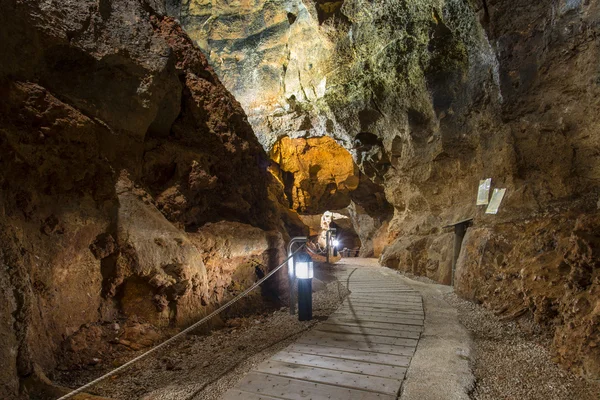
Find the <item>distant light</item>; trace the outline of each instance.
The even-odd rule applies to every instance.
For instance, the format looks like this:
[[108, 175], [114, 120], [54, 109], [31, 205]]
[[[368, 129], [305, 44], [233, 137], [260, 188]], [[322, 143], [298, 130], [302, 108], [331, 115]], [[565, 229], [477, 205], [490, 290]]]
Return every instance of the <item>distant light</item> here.
[[339, 243], [339, 241], [337, 240], [333, 240], [333, 245], [334, 247], [338, 247]]

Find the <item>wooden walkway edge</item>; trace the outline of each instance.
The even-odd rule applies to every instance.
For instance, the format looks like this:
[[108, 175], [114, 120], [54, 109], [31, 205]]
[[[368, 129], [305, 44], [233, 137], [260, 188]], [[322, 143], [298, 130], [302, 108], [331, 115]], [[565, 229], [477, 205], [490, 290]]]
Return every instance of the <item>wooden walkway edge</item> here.
[[224, 395], [223, 400], [268, 400], [272, 399], [289, 400], [321, 399], [360, 400], [394, 400], [398, 397], [405, 374], [415, 350], [423, 327], [424, 313], [420, 294], [403, 284], [401, 280], [385, 268], [343, 264], [343, 259], [337, 266], [336, 276], [338, 280], [349, 288], [351, 293], [337, 311], [326, 321], [320, 324], [282, 351], [257, 366], [240, 381], [237, 386]]

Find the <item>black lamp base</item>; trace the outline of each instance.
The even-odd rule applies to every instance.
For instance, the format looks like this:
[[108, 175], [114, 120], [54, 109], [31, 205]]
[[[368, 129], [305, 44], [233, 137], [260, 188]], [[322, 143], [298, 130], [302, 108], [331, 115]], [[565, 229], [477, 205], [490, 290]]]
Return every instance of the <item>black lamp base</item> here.
[[312, 279], [298, 279], [298, 315], [299, 321], [308, 321], [312, 320]]

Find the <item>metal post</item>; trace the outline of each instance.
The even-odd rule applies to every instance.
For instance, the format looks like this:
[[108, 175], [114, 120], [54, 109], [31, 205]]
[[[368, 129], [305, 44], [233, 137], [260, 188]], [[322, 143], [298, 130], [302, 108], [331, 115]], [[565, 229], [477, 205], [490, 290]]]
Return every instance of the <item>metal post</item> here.
[[298, 315], [299, 321], [308, 321], [312, 320], [312, 279], [298, 279]]
[[330, 237], [331, 231], [329, 230], [327, 230], [326, 235], [326, 261], [329, 265], [330, 257]]
[[331, 244], [331, 237], [332, 233], [334, 233], [338, 231], [334, 228], [331, 229], [328, 229], [326, 233], [326, 262], [328, 263], [330, 262]]
[[[296, 301], [295, 296], [295, 285], [296, 281], [294, 271], [294, 262], [293, 257], [288, 260], [288, 267], [289, 289], [289, 305], [290, 315], [295, 315], [295, 305]], [[297, 243], [306, 243], [309, 239], [306, 237], [295, 237], [290, 240], [288, 247], [288, 258], [293, 254], [293, 245]]]

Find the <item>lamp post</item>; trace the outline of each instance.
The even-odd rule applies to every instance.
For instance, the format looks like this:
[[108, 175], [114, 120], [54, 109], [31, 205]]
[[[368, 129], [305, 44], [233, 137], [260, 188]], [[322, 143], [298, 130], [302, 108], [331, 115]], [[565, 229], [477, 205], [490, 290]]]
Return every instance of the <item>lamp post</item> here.
[[334, 228], [330, 228], [326, 233], [326, 260], [328, 264], [330, 260], [330, 255], [332, 243], [332, 239], [336, 237], [335, 236], [337, 230]]
[[314, 271], [313, 262], [309, 254], [304, 251], [299, 251], [294, 258], [294, 265], [295, 275], [298, 281], [298, 317], [299, 321], [308, 321], [312, 319], [312, 279], [314, 276]]
[[332, 241], [333, 251], [333, 256], [337, 258], [338, 252], [339, 241], [337, 239], [333, 239]]
[[295, 277], [294, 266], [295, 260], [291, 257], [293, 253], [293, 245], [297, 243], [306, 243], [309, 239], [306, 237], [295, 237], [290, 240], [288, 247], [288, 268], [289, 290], [289, 305], [290, 315], [295, 315], [295, 301], [296, 303], [295, 294]]

